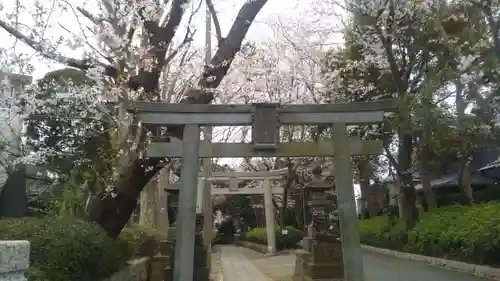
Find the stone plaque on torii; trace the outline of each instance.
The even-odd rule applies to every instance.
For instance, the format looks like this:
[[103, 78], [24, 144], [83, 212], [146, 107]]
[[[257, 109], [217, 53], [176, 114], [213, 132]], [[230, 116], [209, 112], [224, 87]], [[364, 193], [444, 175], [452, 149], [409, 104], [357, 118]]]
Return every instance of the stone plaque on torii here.
[[[268, 104], [236, 105], [176, 104], [140, 102], [132, 109], [141, 123], [167, 126], [172, 125], [184, 125], [183, 143], [152, 143], [147, 146], [146, 157], [183, 157], [183, 164], [181, 174], [181, 189], [179, 193], [179, 218], [177, 222], [178, 240], [175, 251], [174, 281], [186, 281], [193, 280], [193, 264], [199, 158], [232, 157], [297, 157], [334, 156], [335, 175], [344, 262], [345, 278], [350, 281], [363, 281], [362, 253], [357, 228], [357, 218], [355, 205], [350, 156], [357, 155], [379, 154], [382, 150], [382, 142], [377, 140], [361, 140], [349, 139], [346, 129], [347, 125], [361, 125], [379, 123], [383, 120], [384, 112], [393, 111], [398, 107], [394, 100], [340, 104], [320, 104], [310, 105], [296, 104], [290, 105]], [[200, 126], [247, 126], [252, 125], [252, 143], [218, 143], [200, 142]], [[279, 129], [280, 125], [331, 125], [331, 139], [317, 142], [303, 142], [279, 143]]]

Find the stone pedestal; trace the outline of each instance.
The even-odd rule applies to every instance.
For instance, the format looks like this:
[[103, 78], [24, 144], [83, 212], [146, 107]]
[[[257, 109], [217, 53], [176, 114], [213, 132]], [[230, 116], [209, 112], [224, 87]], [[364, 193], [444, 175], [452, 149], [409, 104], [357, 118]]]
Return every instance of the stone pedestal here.
[[301, 242], [301, 245], [302, 249], [308, 252], [310, 252], [312, 247], [313, 238], [311, 237], [304, 237]]
[[314, 240], [311, 247], [311, 252], [303, 250], [297, 251], [294, 277], [294, 281], [344, 281], [344, 271], [341, 245], [340, 241], [322, 241]]

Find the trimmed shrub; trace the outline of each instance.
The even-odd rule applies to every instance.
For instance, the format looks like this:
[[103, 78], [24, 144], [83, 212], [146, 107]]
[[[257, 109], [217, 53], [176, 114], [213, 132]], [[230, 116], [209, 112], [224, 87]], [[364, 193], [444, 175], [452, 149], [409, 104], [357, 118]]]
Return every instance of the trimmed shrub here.
[[31, 269], [28, 275], [33, 281], [66, 281], [70, 280], [87, 281], [99, 280], [112, 274], [124, 266], [130, 251], [127, 247], [121, 247], [120, 243], [109, 238], [106, 234], [98, 225], [73, 218], [65, 218], [48, 217], [44, 218], [29, 218], [6, 220], [0, 220], [0, 240], [27, 240], [31, 242], [30, 265]]
[[379, 233], [384, 231], [387, 227], [387, 217], [385, 216], [379, 216], [377, 217], [373, 217], [368, 219], [360, 220], [358, 224], [358, 228], [361, 233]]
[[[278, 250], [288, 249], [292, 249], [297, 248], [299, 241], [304, 237], [301, 231], [296, 229], [291, 226], [287, 226], [285, 229], [287, 232], [287, 234], [283, 234], [281, 229], [277, 227], [275, 230], [276, 240], [276, 246]], [[253, 228], [247, 233], [246, 238], [248, 241], [264, 245], [267, 245], [267, 237], [266, 228]]]
[[30, 265], [29, 269], [25, 275], [28, 281], [51, 281], [51, 280], [47, 278], [46, 274], [41, 270], [31, 265]]
[[368, 219], [360, 220], [358, 224], [358, 228], [360, 232], [360, 238], [361, 242], [368, 245], [396, 250], [400, 249], [406, 245], [407, 236], [404, 227], [403, 221], [399, 218], [394, 218], [394, 225], [389, 228], [388, 216], [384, 215], [383, 216], [373, 217]]
[[129, 259], [137, 258], [142, 257], [151, 257], [159, 253], [160, 246], [160, 242], [167, 239], [167, 235], [153, 228], [143, 226], [135, 224], [122, 230], [122, 231], [119, 237], [119, 242], [125, 244], [125, 246], [128, 250], [128, 255]]
[[359, 221], [360, 236], [362, 243], [369, 245], [416, 253], [420, 254], [464, 261], [479, 264], [484, 264], [496, 266], [500, 265], [500, 202], [489, 202], [468, 206], [455, 205], [436, 209], [424, 215], [411, 231], [405, 233], [401, 220], [390, 230], [383, 227], [383, 218], [376, 218]]
[[233, 219], [226, 219], [221, 222], [217, 227], [217, 231], [214, 239], [213, 240], [214, 245], [219, 245], [235, 243], [234, 242], [235, 237], [234, 236], [236, 232], [236, 228], [232, 220]]

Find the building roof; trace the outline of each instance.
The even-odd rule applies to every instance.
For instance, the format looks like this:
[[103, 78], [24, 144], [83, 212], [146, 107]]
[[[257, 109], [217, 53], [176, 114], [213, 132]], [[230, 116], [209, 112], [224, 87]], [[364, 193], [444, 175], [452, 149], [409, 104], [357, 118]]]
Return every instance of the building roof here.
[[[380, 180], [382, 184], [387, 183], [391, 183], [395, 182], [395, 176], [394, 176], [390, 174]], [[414, 172], [413, 175], [413, 182], [416, 183], [420, 183], [420, 176], [418, 172]]]
[[[460, 178], [460, 174], [459, 173], [455, 173], [455, 174], [444, 176], [431, 181], [430, 184], [432, 188], [437, 188], [453, 186], [458, 186]], [[485, 177], [479, 174], [475, 173], [471, 175], [471, 184], [474, 185], [482, 185], [491, 184], [495, 183], [496, 180], [488, 177]], [[416, 191], [423, 189], [423, 188], [422, 184], [419, 184], [415, 186]]]
[[24, 85], [29, 84], [32, 82], [32, 78], [33, 77], [24, 75], [11, 73], [3, 72], [2, 72], [0, 68], [0, 80], [7, 79], [5, 78], [9, 79], [9, 83], [16, 86], [20, 86]]
[[482, 167], [477, 170], [479, 171], [484, 171], [496, 168], [500, 168], [500, 159], [498, 159], [494, 161], [489, 163]]

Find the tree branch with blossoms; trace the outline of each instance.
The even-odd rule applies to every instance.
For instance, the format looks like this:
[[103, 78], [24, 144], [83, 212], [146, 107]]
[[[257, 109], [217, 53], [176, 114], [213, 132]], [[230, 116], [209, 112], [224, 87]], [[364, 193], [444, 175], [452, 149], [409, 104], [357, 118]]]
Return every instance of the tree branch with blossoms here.
[[[95, 26], [89, 30], [97, 36], [97, 43], [105, 53], [109, 53], [114, 63], [108, 65], [94, 58], [84, 59], [76, 59], [64, 56], [42, 39], [35, 39], [36, 33], [26, 35], [14, 25], [10, 25], [5, 21], [0, 21], [0, 26], [15, 38], [22, 41], [43, 57], [85, 71], [101, 88], [102, 95], [114, 95], [120, 102], [120, 106], [127, 102], [127, 107], [131, 105], [134, 99], [149, 100], [159, 97], [161, 92], [160, 78], [166, 64], [171, 62], [172, 41], [188, 7], [188, 0], [169, 0], [169, 12], [165, 24], [160, 19], [161, 13], [158, 1], [151, 0], [135, 1], [115, 1], [101, 0], [102, 14], [94, 14], [82, 8], [76, 10]], [[148, 137], [145, 128], [132, 119], [127, 121], [127, 128], [125, 132], [131, 142], [130, 148], [126, 153], [127, 163], [120, 162], [112, 171], [118, 175], [113, 185], [113, 197], [105, 193], [97, 195], [89, 213], [89, 218], [101, 225], [110, 237], [116, 237], [127, 222], [137, 203], [137, 199], [145, 186], [162, 167], [162, 159], [152, 159], [141, 157]], [[218, 47], [210, 63], [203, 70], [203, 74], [198, 80], [197, 91], [185, 90], [182, 103], [209, 103], [215, 96], [206, 90], [217, 88], [227, 73], [235, 56], [239, 52], [242, 43], [255, 17], [268, 0], [248, 0], [242, 6], [225, 39]], [[143, 45], [139, 48], [132, 46], [132, 39], [140, 30], [144, 31]], [[172, 130], [168, 129], [168, 135], [182, 138], [182, 130]], [[188, 29], [183, 43], [187, 44], [192, 36], [192, 32]], [[97, 74], [107, 76], [106, 80]], [[127, 157], [133, 155], [138, 157]]]
[[54, 50], [50, 50], [44, 43], [38, 42], [32, 38], [28, 36], [23, 34], [14, 28], [4, 21], [0, 19], [0, 27], [16, 38], [23, 42], [36, 51], [42, 56], [48, 59], [73, 67], [78, 68], [82, 70], [87, 70], [93, 66], [96, 65], [103, 67], [105, 71], [104, 72], [106, 75], [114, 77], [117, 73], [116, 68], [102, 63], [98, 61], [82, 60], [64, 56], [55, 52]]

